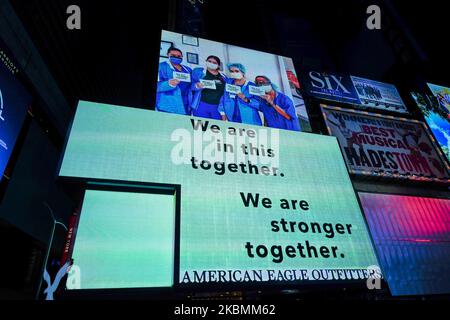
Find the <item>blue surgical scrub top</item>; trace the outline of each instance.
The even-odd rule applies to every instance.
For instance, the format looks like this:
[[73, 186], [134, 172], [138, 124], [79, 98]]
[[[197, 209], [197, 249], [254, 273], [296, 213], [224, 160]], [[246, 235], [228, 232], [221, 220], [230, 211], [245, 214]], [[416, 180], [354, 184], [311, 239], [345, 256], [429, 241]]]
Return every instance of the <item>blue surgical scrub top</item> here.
[[[236, 95], [229, 93], [225, 91], [223, 96], [219, 105], [219, 112], [225, 113], [229, 121], [237, 122], [246, 124], [255, 125], [262, 125], [261, 117], [259, 115], [259, 103], [255, 96], [251, 95], [249, 92], [249, 86], [257, 86], [253, 83], [248, 81], [241, 87], [241, 91], [249, 101], [248, 103], [245, 102]], [[227, 83], [234, 85], [234, 79], [227, 79]]]
[[274, 104], [275, 104], [285, 111], [291, 118], [291, 120], [286, 119], [280, 114], [271, 106], [263, 99], [258, 97], [260, 104], [260, 109], [263, 113], [268, 127], [275, 128], [290, 130], [295, 131], [301, 131], [300, 125], [296, 113], [294, 105], [292, 101], [289, 97], [284, 94], [280, 92], [276, 92], [276, 96], [274, 100]]
[[[191, 82], [181, 82], [175, 87], [170, 86], [169, 80], [173, 79], [173, 72], [176, 71], [169, 61], [159, 63], [159, 67], [156, 103], [156, 109], [160, 111], [187, 115], [191, 115], [190, 98]], [[182, 72], [191, 74], [192, 70], [188, 67], [182, 65]]]

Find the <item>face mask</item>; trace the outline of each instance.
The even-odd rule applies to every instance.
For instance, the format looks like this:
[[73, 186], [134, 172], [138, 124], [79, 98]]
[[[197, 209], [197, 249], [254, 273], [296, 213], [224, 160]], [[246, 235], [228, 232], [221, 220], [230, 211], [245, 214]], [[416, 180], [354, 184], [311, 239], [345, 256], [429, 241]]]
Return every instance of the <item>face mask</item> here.
[[213, 70], [217, 70], [219, 68], [218, 64], [213, 63], [209, 62], [206, 62], [206, 64], [207, 68]]
[[230, 74], [230, 78], [239, 80], [243, 78], [243, 74], [240, 72], [233, 72], [231, 73]]
[[264, 90], [265, 93], [268, 93], [272, 91], [273, 89], [271, 85], [264, 85], [259, 87], [263, 90]]
[[182, 63], [183, 59], [178, 57], [170, 56], [172, 57], [169, 57], [170, 62], [171, 62], [176, 65], [178, 65]]

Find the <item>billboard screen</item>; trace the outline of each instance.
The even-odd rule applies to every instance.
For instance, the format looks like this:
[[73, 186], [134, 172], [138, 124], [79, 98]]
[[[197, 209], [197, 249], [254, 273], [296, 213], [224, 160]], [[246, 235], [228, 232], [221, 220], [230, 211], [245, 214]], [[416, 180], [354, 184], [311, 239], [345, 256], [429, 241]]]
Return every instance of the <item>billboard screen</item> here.
[[302, 74], [303, 89], [311, 96], [320, 99], [350, 104], [364, 108], [370, 108], [386, 110], [396, 112], [409, 113], [399, 93], [394, 85], [384, 83], [359, 77], [352, 76], [336, 73], [310, 71]]
[[297, 131], [310, 131], [310, 126], [292, 59], [284, 57], [190, 36], [163, 30], [160, 49], [160, 59], [158, 75], [156, 103], [156, 110], [165, 112], [225, 121]]
[[393, 295], [413, 295], [446, 294], [450, 293], [450, 199], [440, 199], [382, 194], [359, 193], [360, 200], [372, 235], [384, 276]]
[[382, 109], [391, 111], [407, 113], [407, 109], [398, 91], [394, 85], [384, 83], [376, 81], [353, 76], [351, 78], [356, 90], [362, 105], [378, 109]]
[[69, 289], [98, 289], [121, 288], [168, 287], [173, 285], [175, 214], [174, 195], [96, 190], [87, 190], [85, 196], [76, 235], [72, 256], [75, 265], [72, 269], [67, 284]]
[[424, 94], [418, 93], [410, 93], [421, 111], [428, 125], [445, 156], [450, 164], [450, 111], [442, 106], [436, 97], [432, 97]]
[[447, 113], [448, 115], [450, 112], [450, 88], [445, 87], [428, 83], [429, 84], [427, 84], [434, 96], [438, 99], [439, 105], [443, 111]]
[[449, 167], [439, 149], [433, 144], [432, 139], [423, 123], [415, 120], [402, 119], [363, 112], [321, 105], [327, 127], [330, 134], [338, 138], [345, 160], [351, 173], [372, 176], [395, 178], [403, 178], [422, 181], [433, 181], [446, 183], [450, 182]]
[[[31, 97], [26, 90], [13, 74], [7, 66], [0, 61], [0, 181], [1, 181], [18, 136], [24, 120], [26, 116], [27, 109], [31, 101]], [[4, 51], [0, 51], [1, 57]]]
[[[229, 123], [139, 109], [119, 107], [82, 101], [78, 107], [59, 174], [66, 179], [104, 179], [117, 181], [177, 185], [181, 188], [179, 280], [180, 285], [234, 283], [289, 282], [313, 280], [341, 280], [362, 279], [368, 276], [367, 268], [377, 264], [370, 238], [336, 139], [332, 137]], [[102, 119], [102, 126], [98, 126], [98, 119]]]
[[304, 90], [311, 96], [322, 99], [353, 104], [360, 104], [359, 98], [350, 76], [336, 73], [329, 73], [314, 71], [309, 71], [302, 75]]

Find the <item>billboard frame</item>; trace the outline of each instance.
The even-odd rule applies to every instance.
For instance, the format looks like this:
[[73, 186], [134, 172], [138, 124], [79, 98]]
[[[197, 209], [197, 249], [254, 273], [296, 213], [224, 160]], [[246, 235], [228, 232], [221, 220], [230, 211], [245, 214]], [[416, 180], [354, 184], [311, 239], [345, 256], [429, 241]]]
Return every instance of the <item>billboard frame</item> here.
[[[77, 296], [111, 294], [117, 292], [123, 294], [140, 292], [145, 293], [160, 292], [169, 292], [178, 286], [180, 265], [180, 236], [181, 214], [181, 185], [149, 183], [126, 181], [95, 179], [79, 179], [82, 189], [81, 202], [79, 208], [79, 213], [78, 220], [81, 219], [84, 200], [86, 191], [92, 190], [112, 192], [125, 192], [147, 194], [157, 194], [172, 195], [175, 197], [174, 228], [174, 251], [173, 255], [174, 261], [172, 273], [173, 278], [173, 282], [172, 286], [162, 287], [146, 287], [124, 288], [107, 288], [85, 289], [68, 289], [64, 288], [63, 295], [68, 297]], [[73, 235], [72, 246], [66, 260], [71, 260], [76, 240], [78, 228]]]
[[[75, 119], [76, 112], [71, 120], [65, 139], [62, 153], [55, 174], [55, 178], [68, 187], [82, 189], [80, 212], [85, 191], [90, 190], [92, 185], [103, 185], [109, 191], [128, 191], [123, 188], [135, 188], [141, 192], [143, 188], [164, 189], [180, 189], [179, 195], [177, 199], [176, 208], [179, 212], [175, 227], [178, 238], [175, 245], [179, 247], [174, 262], [174, 278], [173, 285], [169, 287], [120, 288], [63, 290], [63, 297], [70, 299], [81, 299], [85, 298], [106, 299], [113, 297], [124, 298], [131, 296], [141, 295], [145, 297], [155, 295], [159, 298], [165, 294], [171, 297], [184, 294], [212, 292], [223, 292], [236, 291], [247, 292], [256, 290], [264, 292], [288, 290], [302, 290], [321, 291], [327, 288], [339, 290], [347, 288], [360, 290], [365, 293], [372, 293], [367, 288], [366, 279], [324, 280], [268, 281], [259, 282], [197, 283], [184, 284], [180, 283], [180, 254], [181, 202], [181, 185], [125, 180], [103, 179], [97, 178], [65, 176], [59, 175]], [[366, 228], [377, 263], [379, 261], [367, 222], [364, 217], [361, 205], [352, 179], [347, 175], [350, 183]], [[382, 290], [372, 294], [390, 294], [383, 275], [382, 286], [388, 293]], [[346, 162], [342, 152], [340, 152], [341, 160]], [[334, 140], [339, 144], [338, 138], [330, 136]], [[303, 132], [301, 133], [317, 135], [317, 133]], [[74, 234], [74, 244], [76, 239], [76, 234]], [[119, 108], [123, 106], [114, 105]]]
[[[450, 166], [446, 160], [434, 137], [430, 132], [428, 126], [423, 122], [418, 120], [401, 117], [398, 117], [365, 111], [349, 109], [337, 106], [332, 106], [322, 103], [320, 105], [321, 112], [324, 119], [328, 135], [333, 136], [332, 131], [327, 122], [328, 118], [324, 110], [343, 112], [365, 116], [380, 118], [387, 120], [405, 122], [414, 123], [412, 124], [419, 125], [423, 129], [427, 137], [431, 142], [439, 158], [447, 171], [448, 175], [450, 175]], [[450, 177], [447, 179], [443, 179], [414, 175], [394, 174], [387, 174], [384, 172], [375, 172], [353, 169], [347, 162], [344, 158], [349, 174], [358, 176], [376, 178], [386, 178], [390, 180], [406, 181], [425, 182], [432, 182], [446, 185], [450, 184]], [[337, 138], [341, 151], [343, 150], [341, 143]]]

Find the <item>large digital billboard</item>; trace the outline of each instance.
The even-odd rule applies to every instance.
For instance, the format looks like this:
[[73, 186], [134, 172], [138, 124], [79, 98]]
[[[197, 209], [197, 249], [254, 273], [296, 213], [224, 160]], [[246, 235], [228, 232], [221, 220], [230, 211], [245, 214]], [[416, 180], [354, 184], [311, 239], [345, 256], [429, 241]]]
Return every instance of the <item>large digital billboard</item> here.
[[423, 123], [415, 120], [402, 119], [363, 112], [321, 105], [322, 111], [324, 115], [329, 134], [337, 137], [350, 172], [361, 175], [423, 181], [432, 181], [444, 183], [450, 183], [449, 167], [439, 149], [433, 144], [433, 140]]
[[160, 59], [157, 84], [156, 107], [158, 111], [232, 122], [298, 131], [307, 131], [311, 128], [309, 122], [292, 59], [275, 55], [163, 30], [160, 51]]
[[359, 195], [370, 230], [378, 255], [382, 270], [391, 292], [394, 296], [441, 294], [450, 294], [450, 199], [441, 199], [407, 196], [381, 194], [359, 193]]
[[169, 287], [173, 285], [175, 218], [175, 204], [173, 195], [97, 190], [87, 190], [84, 199], [72, 255], [76, 266], [69, 276], [68, 289], [99, 289], [122, 288], [162, 287]]
[[[178, 185], [181, 193], [180, 214], [180, 248], [178, 285], [234, 283], [242, 284], [269, 282], [274, 283], [316, 280], [361, 280], [369, 275], [368, 267], [376, 266], [377, 262], [364, 220], [336, 139], [332, 137], [216, 121], [200, 118], [81, 101], [78, 106], [59, 174], [63, 179], [118, 181], [123, 184], [140, 183]], [[122, 210], [125, 220], [129, 214], [126, 210]], [[137, 210], [130, 200], [130, 210]], [[98, 119], [102, 119], [102, 125], [98, 126]]]
[[447, 159], [450, 164], [450, 112], [448, 108], [443, 107], [438, 98], [419, 93], [410, 93], [421, 111], [429, 127]]
[[[31, 101], [31, 97], [26, 90], [1, 60], [0, 63], [0, 181], [1, 181], [18, 136], [24, 120], [26, 116], [26, 112]], [[3, 51], [1, 51], [2, 57], [3, 55]]]

